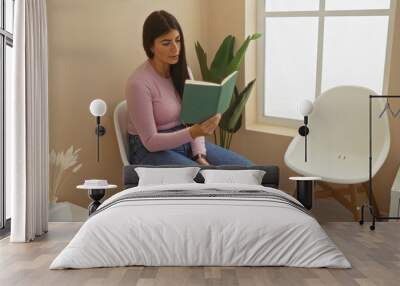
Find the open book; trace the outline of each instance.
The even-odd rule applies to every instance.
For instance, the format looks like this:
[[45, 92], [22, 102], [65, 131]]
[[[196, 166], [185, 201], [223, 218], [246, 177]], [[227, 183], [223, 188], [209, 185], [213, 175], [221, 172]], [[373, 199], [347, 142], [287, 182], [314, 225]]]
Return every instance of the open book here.
[[183, 124], [190, 124], [199, 123], [204, 121], [217, 113], [224, 113], [228, 108], [230, 104], [237, 78], [238, 72], [236, 71], [229, 75], [219, 84], [204, 81], [186, 80], [185, 82], [180, 119]]

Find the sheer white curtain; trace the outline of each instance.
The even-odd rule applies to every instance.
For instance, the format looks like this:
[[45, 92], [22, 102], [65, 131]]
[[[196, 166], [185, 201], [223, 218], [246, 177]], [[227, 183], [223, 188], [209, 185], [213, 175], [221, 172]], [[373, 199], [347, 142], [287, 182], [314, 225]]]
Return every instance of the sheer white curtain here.
[[14, 57], [15, 61], [14, 72], [14, 93], [10, 98], [6, 98], [8, 109], [6, 116], [7, 127], [6, 136], [6, 158], [7, 170], [6, 177], [7, 185], [11, 190], [12, 209], [11, 214], [11, 233], [10, 242], [27, 242], [48, 231], [48, 175], [49, 171], [48, 148], [48, 72], [46, 0], [16, 0], [15, 5]]

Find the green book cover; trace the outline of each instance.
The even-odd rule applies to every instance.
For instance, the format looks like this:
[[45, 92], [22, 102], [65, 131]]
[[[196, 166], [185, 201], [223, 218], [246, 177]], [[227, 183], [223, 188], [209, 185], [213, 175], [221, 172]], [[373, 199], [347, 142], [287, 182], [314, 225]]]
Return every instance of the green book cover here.
[[185, 82], [180, 119], [183, 124], [188, 124], [201, 123], [217, 113], [223, 114], [228, 108], [230, 104], [237, 78], [238, 72], [236, 71], [229, 75], [219, 84], [204, 81], [186, 80]]

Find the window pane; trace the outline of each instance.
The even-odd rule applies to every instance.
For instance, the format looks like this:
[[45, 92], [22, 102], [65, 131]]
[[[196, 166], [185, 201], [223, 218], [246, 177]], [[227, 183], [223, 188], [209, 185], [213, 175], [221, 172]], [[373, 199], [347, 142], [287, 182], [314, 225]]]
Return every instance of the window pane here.
[[265, 0], [265, 8], [267, 12], [276, 11], [309, 11], [318, 10], [319, 8], [319, 0]]
[[[6, 66], [5, 67], [5, 93], [6, 91], [5, 97], [10, 99], [10, 95], [12, 90], [12, 83], [13, 63], [13, 51], [11, 47], [7, 45], [6, 46], [6, 58], [5, 62]], [[5, 204], [6, 210], [6, 219], [10, 218], [11, 216], [11, 197], [10, 188], [5, 188], [6, 190], [6, 195], [5, 193], [6, 199], [6, 206]]]
[[266, 18], [265, 55], [265, 98], [264, 115], [268, 116], [289, 118], [294, 119], [301, 119], [298, 109], [298, 103], [303, 99], [308, 99], [313, 100], [315, 95], [317, 56], [318, 22], [318, 17], [299, 17], [281, 18]]
[[382, 93], [388, 28], [388, 16], [353, 16], [351, 17], [327, 17], [325, 21], [325, 30], [323, 60], [322, 81], [322, 92], [330, 88], [340, 85], [358, 85], [370, 88], [378, 93]]
[[326, 10], [347, 10], [368, 9], [389, 9], [390, 7], [390, 0], [325, 0], [326, 2]]
[[5, 10], [6, 16], [5, 14], [6, 26], [6, 30], [11, 33], [13, 33], [13, 25], [14, 7], [14, 1], [12, 0], [6, 0], [5, 3]]

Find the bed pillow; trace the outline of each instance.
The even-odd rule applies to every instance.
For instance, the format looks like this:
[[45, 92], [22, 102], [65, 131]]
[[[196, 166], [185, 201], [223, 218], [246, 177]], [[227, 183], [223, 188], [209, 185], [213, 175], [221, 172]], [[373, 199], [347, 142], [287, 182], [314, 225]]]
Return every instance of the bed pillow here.
[[171, 184], [188, 183], [196, 183], [194, 179], [200, 169], [199, 167], [191, 167], [169, 168], [161, 168], [163, 167], [156, 168], [136, 167], [135, 170], [139, 178], [138, 186], [153, 185]]
[[200, 170], [200, 174], [204, 177], [204, 183], [233, 183], [242, 184], [261, 185], [264, 176], [266, 172], [263, 170], [250, 169], [246, 170], [226, 170], [210, 169]]

